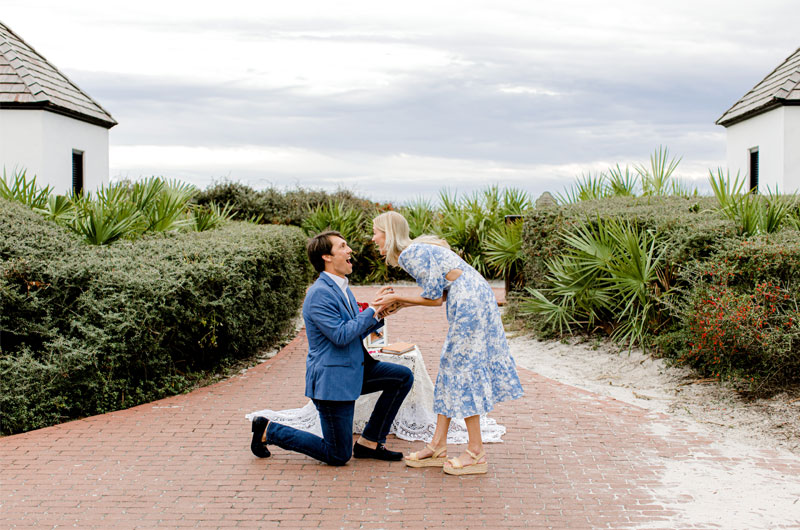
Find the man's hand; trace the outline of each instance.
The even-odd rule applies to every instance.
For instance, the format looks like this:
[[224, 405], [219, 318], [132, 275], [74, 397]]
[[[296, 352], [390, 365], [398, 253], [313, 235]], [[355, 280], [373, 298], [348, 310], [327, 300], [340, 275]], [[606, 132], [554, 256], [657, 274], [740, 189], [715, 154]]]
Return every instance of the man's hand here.
[[398, 302], [393, 302], [380, 306], [376, 306], [377, 313], [376, 315], [376, 319], [380, 320], [398, 312], [401, 308], [405, 307], [405, 304]]

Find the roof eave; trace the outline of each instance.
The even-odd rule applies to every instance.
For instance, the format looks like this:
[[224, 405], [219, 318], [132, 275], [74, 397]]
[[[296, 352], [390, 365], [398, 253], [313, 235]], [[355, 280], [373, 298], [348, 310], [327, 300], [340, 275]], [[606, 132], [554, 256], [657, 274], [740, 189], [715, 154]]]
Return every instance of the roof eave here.
[[0, 102], [0, 109], [20, 109], [43, 110], [66, 116], [95, 125], [101, 126], [107, 129], [111, 128], [119, 123], [112, 119], [108, 120], [99, 118], [94, 116], [90, 116], [67, 108], [56, 105], [48, 101], [40, 101], [38, 102]]
[[727, 127], [782, 106], [796, 106], [800, 105], [800, 100], [777, 98], [773, 98], [770, 102], [739, 115], [734, 116], [729, 118], [725, 118], [724, 115], [718, 120], [715, 123], [722, 126]]

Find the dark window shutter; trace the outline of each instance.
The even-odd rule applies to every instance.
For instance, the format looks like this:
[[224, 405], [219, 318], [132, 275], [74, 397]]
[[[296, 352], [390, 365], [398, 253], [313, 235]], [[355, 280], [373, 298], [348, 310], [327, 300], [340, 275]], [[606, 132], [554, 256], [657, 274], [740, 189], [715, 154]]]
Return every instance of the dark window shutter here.
[[759, 153], [758, 149], [750, 150], [750, 162], [749, 166], [750, 182], [750, 190], [754, 190], [757, 194], [759, 186]]
[[78, 194], [82, 193], [84, 185], [84, 175], [83, 152], [73, 151], [72, 156], [72, 187], [73, 193]]

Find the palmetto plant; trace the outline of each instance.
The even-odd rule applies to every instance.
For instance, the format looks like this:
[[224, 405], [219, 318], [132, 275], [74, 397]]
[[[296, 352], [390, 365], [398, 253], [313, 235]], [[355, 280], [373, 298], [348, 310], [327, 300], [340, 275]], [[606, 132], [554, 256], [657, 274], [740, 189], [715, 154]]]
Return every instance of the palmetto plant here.
[[567, 247], [566, 252], [554, 261], [547, 263], [549, 287], [539, 290], [527, 288], [528, 295], [521, 304], [521, 313], [538, 315], [548, 329], [562, 334], [579, 328], [591, 331], [599, 327], [609, 332], [614, 340], [632, 344], [641, 343], [649, 330], [657, 325], [656, 305], [658, 295], [668, 290], [659, 283], [662, 247], [656, 234], [629, 221], [614, 219], [598, 219], [594, 221], [585, 221], [570, 232], [562, 234], [561, 238]]
[[158, 177], [150, 177], [150, 178], [132, 183], [122, 183], [117, 186], [126, 190], [130, 200], [136, 205], [137, 209], [143, 211], [149, 209], [158, 199], [167, 187], [166, 181]]
[[33, 209], [58, 223], [67, 224], [74, 220], [75, 216], [75, 207], [71, 198], [63, 195], [54, 195], [50, 194], [43, 208], [34, 207]]
[[376, 249], [370, 240], [372, 236], [371, 219], [366, 217], [363, 211], [347, 204], [342, 200], [330, 200], [312, 209], [302, 223], [302, 227], [306, 234], [311, 236], [327, 230], [334, 230], [340, 232], [352, 250], [351, 258], [358, 275], [368, 281], [385, 281], [388, 276], [388, 270], [384, 260], [377, 253]]
[[[453, 248], [468, 263], [486, 277], [495, 277], [501, 272], [499, 256], [495, 255], [495, 265], [490, 262], [487, 255], [487, 242], [494, 239], [497, 246], [495, 250], [500, 251], [516, 244], [512, 238], [519, 233], [512, 231], [507, 231], [505, 227], [505, 215], [520, 215], [530, 208], [531, 202], [528, 194], [521, 190], [509, 188], [502, 191], [496, 184], [469, 195], [460, 196], [445, 189], [440, 192], [441, 211], [436, 217], [435, 230], [437, 234], [447, 240]], [[503, 237], [507, 239], [506, 243], [502, 242]]]
[[503, 191], [502, 202], [499, 211], [502, 221], [497, 227], [489, 230], [483, 245], [483, 252], [488, 268], [501, 276], [509, 277], [523, 259], [522, 231], [523, 225], [522, 216], [531, 206], [530, 196], [526, 192], [513, 188], [507, 188]]
[[723, 173], [722, 169], [718, 167], [716, 175], [709, 169], [709, 183], [716, 198], [719, 203], [722, 214], [728, 215], [729, 210], [737, 204], [741, 200], [743, 187], [745, 183], [744, 179], [740, 180], [740, 175], [737, 171], [735, 178], [731, 179], [729, 172]]
[[606, 183], [606, 175], [603, 173], [594, 174], [588, 173], [580, 175], [575, 183], [563, 193], [556, 194], [556, 201], [561, 204], [571, 204], [587, 200], [595, 200], [605, 197], [609, 195]]
[[485, 275], [487, 271], [485, 264], [481, 259], [481, 251], [480, 246], [487, 227], [489, 216], [481, 206], [479, 197], [476, 193], [471, 197], [467, 196], [459, 198], [456, 193], [450, 194], [449, 190], [440, 191], [441, 212], [436, 227], [436, 232], [447, 241], [456, 252], [468, 263]]
[[29, 179], [25, 170], [15, 170], [14, 174], [9, 178], [4, 167], [2, 179], [0, 179], [0, 197], [22, 203], [32, 208], [45, 208], [48, 197], [52, 191], [49, 185], [43, 188], [36, 187], [36, 175]]
[[77, 201], [76, 208], [78, 213], [70, 226], [73, 230], [84, 238], [86, 242], [96, 245], [106, 245], [125, 237], [134, 237], [144, 231], [145, 222], [141, 213], [132, 203], [123, 201], [115, 202], [92, 201], [85, 199]]
[[610, 195], [620, 197], [635, 196], [635, 192], [638, 184], [639, 177], [631, 172], [627, 165], [623, 170], [618, 164], [614, 167], [608, 169], [607, 178], [607, 184]]
[[739, 234], [747, 236], [763, 233], [771, 233], [779, 231], [787, 221], [794, 224], [790, 219], [791, 213], [795, 209], [796, 201], [796, 195], [781, 195], [768, 189], [768, 196], [762, 196], [749, 193], [741, 197], [729, 211], [729, 216], [736, 223]]
[[94, 197], [89, 193], [72, 198], [76, 211], [75, 220], [68, 225], [90, 244], [103, 245], [111, 243], [121, 238], [133, 239], [146, 232], [173, 230], [188, 225], [185, 215], [191, 195], [187, 198], [180, 191], [174, 192], [161, 178], [152, 178], [138, 183], [120, 182], [99, 188]]
[[[101, 245], [111, 243], [121, 238], [134, 238], [146, 232], [162, 232], [186, 229], [201, 231], [212, 229], [224, 221], [232, 219], [231, 206], [212, 205], [208, 208], [200, 208], [190, 205], [198, 191], [194, 186], [177, 181], [154, 177], [135, 182], [123, 181], [102, 187], [94, 194], [89, 192], [67, 196], [52, 194], [49, 186], [40, 190], [36, 185], [36, 178], [28, 179], [24, 171], [17, 171], [10, 180], [4, 172], [0, 184], [0, 197], [25, 203], [38, 212], [82, 236], [88, 243]], [[257, 222], [261, 219], [255, 215], [251, 221]]]
[[188, 223], [192, 230], [198, 232], [202, 232], [215, 229], [223, 223], [231, 220], [236, 215], [232, 211], [232, 206], [229, 202], [220, 207], [217, 203], [212, 202], [205, 205], [192, 205], [189, 210]]
[[366, 234], [364, 216], [362, 212], [353, 207], [347, 205], [342, 201], [334, 201], [330, 200], [311, 210], [302, 224], [304, 231], [310, 236], [328, 230], [338, 231], [355, 251], [354, 244], [363, 243]]
[[430, 199], [420, 197], [412, 201], [401, 208], [400, 212], [409, 223], [410, 234], [413, 239], [424, 234], [431, 234], [434, 232], [435, 220], [435, 211], [433, 203]]
[[163, 232], [179, 230], [189, 225], [191, 221], [186, 218], [185, 213], [191, 200], [198, 191], [194, 186], [173, 180], [166, 182], [160, 179], [152, 178], [145, 181], [137, 182], [131, 188], [131, 197], [146, 219], [147, 225], [146, 231], [157, 232]]
[[792, 212], [797, 212], [797, 198], [796, 194], [786, 195], [780, 195], [776, 187], [774, 192], [768, 189], [768, 195], [766, 199], [766, 205], [762, 219], [762, 230], [767, 233], [773, 233], [779, 231], [786, 223], [795, 224], [789, 219], [792, 219]]
[[755, 235], [761, 232], [763, 211], [760, 197], [752, 194], [745, 194], [734, 205], [728, 212], [732, 220], [736, 223], [739, 234], [747, 236]]
[[502, 201], [501, 214], [504, 217], [508, 215], [522, 215], [531, 208], [532, 204], [531, 198], [529, 194], [523, 190], [515, 188], [504, 188]]
[[635, 175], [628, 166], [622, 167], [618, 164], [604, 172], [594, 174], [590, 173], [582, 174], [571, 187], [555, 197], [559, 204], [571, 204], [586, 200], [594, 200], [608, 197], [635, 196], [639, 189], [644, 196], [665, 196], [669, 195], [687, 197], [698, 195], [698, 190], [687, 183], [676, 180], [672, 177], [682, 158], [669, 157], [669, 150], [665, 147], [658, 147], [650, 157], [650, 166], [639, 164], [634, 167]]
[[710, 171], [709, 182], [716, 198], [719, 203], [719, 211], [726, 217], [734, 222], [740, 235], [748, 236], [763, 233], [772, 233], [778, 231], [786, 224], [796, 227], [800, 225], [797, 213], [797, 199], [796, 194], [786, 195], [779, 194], [777, 188], [773, 191], [768, 188], [766, 197], [758, 195], [751, 190], [747, 193], [742, 193], [744, 185], [744, 179], [740, 180], [738, 172], [735, 178], [731, 179], [729, 174], [718, 169], [716, 174]]
[[689, 198], [698, 196], [698, 191], [697, 187], [693, 187], [687, 182], [677, 179], [673, 179], [670, 184], [670, 190], [669, 195], [677, 197]]
[[[641, 343], [650, 325], [654, 327], [656, 320], [655, 310], [657, 302], [654, 297], [654, 286], [660, 281], [661, 246], [654, 234], [646, 230], [638, 228], [629, 223], [616, 223], [610, 228], [616, 244], [614, 257], [608, 267], [609, 275], [607, 282], [614, 296], [615, 306], [612, 310], [617, 324], [612, 337], [620, 342]], [[663, 285], [657, 292], [665, 291]]]
[[672, 190], [671, 179], [681, 160], [682, 159], [673, 157], [669, 160], [669, 150], [665, 147], [660, 146], [650, 157], [650, 168], [643, 165], [637, 165], [636, 170], [641, 179], [642, 188], [644, 196], [660, 196], [669, 195]]
[[484, 253], [488, 266], [504, 276], [510, 273], [523, 260], [522, 230], [523, 224], [521, 219], [515, 221], [503, 224], [498, 228], [490, 231], [484, 244]]

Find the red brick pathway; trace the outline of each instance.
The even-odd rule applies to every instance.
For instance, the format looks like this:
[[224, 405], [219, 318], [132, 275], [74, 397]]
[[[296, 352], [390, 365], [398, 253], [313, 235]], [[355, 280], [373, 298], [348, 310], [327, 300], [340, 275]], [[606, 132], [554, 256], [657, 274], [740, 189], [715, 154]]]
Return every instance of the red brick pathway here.
[[[255, 459], [249, 451], [249, 425], [243, 415], [261, 408], [283, 409], [302, 406], [306, 342], [303, 332], [273, 358], [232, 379], [183, 395], [129, 409], [0, 439], [0, 527], [161, 528], [194, 527], [233, 528], [293, 527], [298, 528], [643, 528], [674, 528], [674, 510], [655, 500], [665, 463], [703, 451], [715, 457], [709, 441], [678, 426], [665, 431], [652, 425], [667, 420], [642, 409], [558, 383], [520, 369], [526, 395], [522, 399], [499, 405], [492, 417], [509, 429], [502, 444], [487, 445], [491, 471], [485, 476], [460, 478], [447, 476], [437, 469], [414, 470], [401, 464], [356, 460], [341, 468], [325, 466], [309, 458], [275, 448], [271, 459]], [[418, 342], [434, 379], [446, 325], [444, 308], [412, 308], [390, 318], [390, 336]], [[798, 461], [764, 457], [762, 466], [800, 477]], [[419, 445], [391, 438], [389, 447], [407, 451]], [[358, 300], [367, 300], [375, 289], [355, 288]]]

